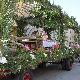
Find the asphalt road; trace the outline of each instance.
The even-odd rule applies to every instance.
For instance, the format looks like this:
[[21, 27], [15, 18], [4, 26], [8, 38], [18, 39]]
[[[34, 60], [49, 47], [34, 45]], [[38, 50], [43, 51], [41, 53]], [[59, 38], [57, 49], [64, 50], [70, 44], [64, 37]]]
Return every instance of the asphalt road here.
[[48, 65], [47, 68], [43, 69], [37, 69], [33, 72], [34, 78], [33, 76], [33, 80], [80, 80], [80, 63], [74, 63], [71, 71], [69, 71], [61, 70], [61, 69], [60, 65]]

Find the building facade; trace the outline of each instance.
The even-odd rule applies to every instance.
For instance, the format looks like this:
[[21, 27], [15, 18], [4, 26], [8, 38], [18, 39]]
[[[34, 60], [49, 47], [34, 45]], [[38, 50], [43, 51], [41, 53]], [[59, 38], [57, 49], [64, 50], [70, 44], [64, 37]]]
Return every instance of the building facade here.
[[68, 46], [70, 46], [74, 44], [75, 42], [75, 33], [73, 29], [67, 29], [69, 30], [65, 30], [65, 37], [66, 37], [65, 41], [66, 39], [65, 44]]

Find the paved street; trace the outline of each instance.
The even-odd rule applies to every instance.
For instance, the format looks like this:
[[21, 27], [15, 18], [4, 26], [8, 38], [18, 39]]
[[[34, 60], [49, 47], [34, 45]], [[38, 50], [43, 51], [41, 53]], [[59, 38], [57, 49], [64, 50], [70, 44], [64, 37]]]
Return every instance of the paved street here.
[[34, 71], [34, 80], [80, 80], [80, 63], [74, 63], [73, 65], [73, 69], [70, 71], [65, 71], [60, 69], [60, 66], [56, 65], [50, 65], [45, 69], [38, 69]]

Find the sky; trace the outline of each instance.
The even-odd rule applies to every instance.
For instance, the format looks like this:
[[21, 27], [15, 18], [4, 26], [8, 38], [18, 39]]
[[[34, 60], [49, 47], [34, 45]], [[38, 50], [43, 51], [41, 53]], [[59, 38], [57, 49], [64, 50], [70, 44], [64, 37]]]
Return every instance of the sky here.
[[65, 11], [69, 16], [73, 16], [77, 19], [76, 20], [80, 26], [80, 8], [79, 10], [80, 6], [80, 0], [49, 0], [51, 1], [52, 4], [53, 2], [54, 1], [55, 6], [56, 5], [60, 5], [61, 6], [63, 11]]

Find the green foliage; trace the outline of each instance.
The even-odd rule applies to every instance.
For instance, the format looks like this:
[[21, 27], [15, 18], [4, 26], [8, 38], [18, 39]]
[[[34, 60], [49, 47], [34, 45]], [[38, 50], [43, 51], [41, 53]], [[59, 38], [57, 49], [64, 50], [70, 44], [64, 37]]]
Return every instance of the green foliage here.
[[65, 58], [67, 58], [74, 57], [74, 50], [70, 48], [68, 48], [64, 46], [62, 49], [58, 48], [58, 49], [53, 50], [52, 59], [55, 61], [60, 61]]
[[1, 40], [3, 44], [3, 46], [7, 45], [9, 38], [10, 33], [12, 24], [13, 22], [13, 16], [15, 8], [15, 0], [2, 0], [4, 1], [0, 1], [1, 2], [0, 5], [0, 25], [2, 36], [2, 40]]
[[49, 57], [45, 56], [45, 53], [43, 49], [38, 50], [40, 51], [35, 52], [36, 54], [36, 59], [38, 63], [38, 65], [41, 61], [45, 62], [49, 59], [47, 58]]
[[60, 10], [61, 8], [60, 7], [55, 5], [51, 5], [50, 2], [46, 2], [48, 3], [44, 3], [47, 5], [43, 5], [43, 3], [40, 5], [39, 5], [32, 10], [31, 13], [33, 13], [35, 17], [38, 17], [39, 18], [39, 22], [41, 22], [36, 24], [40, 24], [41, 27], [51, 28], [55, 29], [54, 28], [59, 26], [60, 25], [59, 22], [60, 24], [59, 18], [60, 20]]
[[2, 56], [6, 57], [7, 61], [8, 62], [4, 64], [0, 64], [0, 68], [4, 69], [8, 69], [11, 70], [12, 73], [15, 73], [22, 70], [33, 69], [35, 69], [40, 62], [42, 61], [46, 61], [46, 58], [44, 54], [42, 53], [44, 53], [43, 50], [31, 52], [29, 51], [25, 51], [25, 50], [21, 48], [22, 49], [17, 49], [15, 52], [10, 49], [11, 48], [8, 48], [4, 49], [3, 53], [5, 54]]

